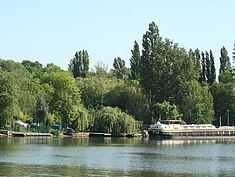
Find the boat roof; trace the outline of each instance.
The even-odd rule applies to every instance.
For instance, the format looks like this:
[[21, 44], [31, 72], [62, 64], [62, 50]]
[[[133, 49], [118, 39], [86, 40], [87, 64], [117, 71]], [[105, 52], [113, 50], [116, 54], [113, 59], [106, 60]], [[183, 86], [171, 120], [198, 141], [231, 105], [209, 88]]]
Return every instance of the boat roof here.
[[177, 124], [178, 123], [179, 124], [183, 122], [182, 120], [158, 120], [162, 123], [167, 124]]

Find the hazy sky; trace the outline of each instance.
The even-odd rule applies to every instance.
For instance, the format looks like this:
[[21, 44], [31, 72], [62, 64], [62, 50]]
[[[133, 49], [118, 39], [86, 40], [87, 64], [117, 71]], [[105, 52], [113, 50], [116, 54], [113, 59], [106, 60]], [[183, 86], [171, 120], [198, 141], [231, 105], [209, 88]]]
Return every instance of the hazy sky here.
[[146, 31], [150, 22], [153, 21], [158, 25], [161, 37], [171, 39], [181, 47], [205, 50], [213, 49], [216, 65], [219, 66], [219, 53], [222, 46], [225, 46], [231, 56], [232, 51], [235, 40], [235, 0], [129, 0], [0, 0], [0, 57], [4, 59], [11, 59], [17, 61], [27, 60], [38, 61], [44, 64], [51, 62], [65, 69], [76, 51], [84, 49], [88, 50], [92, 67], [99, 61], [107, 64], [111, 69], [114, 57], [120, 57], [124, 59], [128, 66], [131, 53], [135, 39], [142, 47], [142, 36]]

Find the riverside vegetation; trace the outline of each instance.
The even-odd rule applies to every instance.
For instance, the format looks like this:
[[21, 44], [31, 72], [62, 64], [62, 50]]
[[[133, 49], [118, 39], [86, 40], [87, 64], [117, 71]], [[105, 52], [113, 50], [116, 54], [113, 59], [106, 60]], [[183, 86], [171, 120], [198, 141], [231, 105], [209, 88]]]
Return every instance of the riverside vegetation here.
[[[106, 65], [102, 63], [95, 65], [93, 69], [89, 69], [89, 55], [87, 50], [81, 50], [76, 52], [68, 67], [68, 71], [65, 71], [52, 63], [48, 64], [44, 67], [41, 63], [24, 60], [20, 63], [9, 60], [0, 59], [0, 129], [14, 129], [14, 124], [15, 120], [21, 120], [30, 124], [33, 124], [50, 131], [53, 124], [57, 124], [72, 128], [76, 131], [81, 131], [88, 130], [109, 133], [116, 135], [122, 133], [132, 133], [138, 131], [143, 124], [151, 124], [156, 118], [167, 119], [181, 119], [188, 123], [212, 123], [219, 126], [220, 117], [223, 125], [227, 124], [227, 114], [230, 118], [230, 124], [234, 123], [235, 115], [234, 69], [230, 62], [228, 53], [225, 47], [221, 48], [220, 64], [218, 80], [216, 80], [216, 72], [212, 50], [204, 51], [182, 48], [169, 39], [163, 39], [159, 34], [159, 29], [155, 23], [151, 22], [146, 32], [143, 36], [141, 51], [138, 43], [135, 41], [131, 51], [130, 68], [125, 66], [125, 61], [119, 57], [114, 58], [113, 68], [109, 71]], [[233, 59], [235, 62], [235, 48], [233, 54]]]

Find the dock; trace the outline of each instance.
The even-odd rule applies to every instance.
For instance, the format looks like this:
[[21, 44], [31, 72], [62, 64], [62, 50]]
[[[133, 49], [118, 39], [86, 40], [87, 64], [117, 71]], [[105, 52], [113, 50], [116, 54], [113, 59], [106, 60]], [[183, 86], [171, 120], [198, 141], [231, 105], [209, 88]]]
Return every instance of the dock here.
[[80, 132], [76, 133], [66, 133], [62, 134], [65, 136], [72, 137], [89, 137], [90, 133], [88, 132]]
[[0, 137], [3, 136], [12, 136], [12, 131], [4, 130], [0, 130]]
[[2, 134], [0, 132], [0, 137], [6, 136], [8, 135]]
[[89, 137], [111, 137], [111, 134], [109, 133], [100, 133], [94, 132], [90, 132], [89, 135]]
[[50, 133], [43, 133], [29, 132], [12, 132], [12, 136], [15, 137], [30, 137], [35, 136], [46, 137], [50, 137], [53, 135]]

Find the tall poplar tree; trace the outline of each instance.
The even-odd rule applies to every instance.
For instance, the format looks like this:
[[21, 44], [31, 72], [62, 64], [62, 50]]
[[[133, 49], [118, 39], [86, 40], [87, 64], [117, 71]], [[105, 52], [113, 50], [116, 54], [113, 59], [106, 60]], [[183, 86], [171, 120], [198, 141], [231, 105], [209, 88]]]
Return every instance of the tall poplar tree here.
[[140, 61], [141, 57], [140, 53], [139, 44], [138, 45], [137, 41], [135, 41], [134, 44], [133, 50], [131, 50], [132, 56], [130, 60], [131, 72], [131, 79], [139, 79], [140, 75]]
[[75, 56], [73, 59], [71, 59], [68, 69], [71, 73], [72, 71], [72, 73], [74, 77], [75, 78], [79, 77], [81, 75], [80, 71], [80, 67], [81, 63], [79, 59], [79, 53], [77, 52], [76, 51]]
[[233, 70], [235, 73], [235, 42], [234, 44], [233, 53], [232, 51], [233, 57], [232, 55], [233, 59]]
[[72, 72], [74, 77], [76, 78], [77, 77], [81, 77], [85, 78], [88, 74], [89, 70], [89, 56], [87, 50], [83, 50], [75, 53], [75, 57], [72, 59], [71, 60], [69, 65], [68, 70]]
[[228, 55], [228, 53], [225, 47], [223, 47], [220, 52], [221, 53], [220, 62], [219, 77], [219, 81], [223, 83], [229, 83], [234, 81], [233, 76], [233, 71], [231, 66], [230, 59]]
[[160, 76], [159, 70], [161, 70], [162, 66], [161, 56], [156, 54], [159, 53], [159, 46], [161, 42], [161, 38], [159, 35], [159, 30], [157, 26], [154, 22], [153, 22], [149, 24], [148, 32], [147, 30], [143, 37], [143, 41], [142, 45], [143, 47], [141, 60], [140, 65], [140, 71], [141, 69], [140, 76], [140, 81], [143, 87], [147, 93], [151, 102], [155, 99], [155, 95], [159, 95], [159, 92], [161, 92], [161, 88], [159, 88], [159, 84]]
[[221, 56], [220, 57], [220, 67], [219, 72], [220, 74], [226, 70], [227, 69], [231, 69], [231, 65], [227, 50], [225, 50], [227, 49], [223, 46], [220, 52]]
[[196, 49], [195, 52], [196, 63], [195, 68], [196, 74], [198, 81], [199, 81], [202, 70], [201, 65], [201, 57], [199, 49]]
[[88, 75], [89, 71], [89, 55], [87, 50], [82, 50], [82, 57], [83, 55], [82, 60], [82, 77], [84, 78]]
[[214, 60], [214, 56], [213, 55], [212, 50], [209, 51], [210, 59], [210, 68], [211, 72], [210, 75], [209, 84], [213, 84], [216, 80], [216, 72]]
[[211, 74], [211, 67], [209, 54], [206, 50], [205, 57], [205, 64], [206, 64], [205, 68], [206, 70], [205, 71], [207, 84], [208, 83], [210, 82]]
[[160, 37], [158, 28], [154, 22], [150, 23], [147, 32], [143, 36], [143, 47], [141, 60], [140, 64], [141, 68], [140, 77], [140, 82], [146, 93], [149, 99], [151, 105], [157, 102], [162, 102], [165, 100], [171, 100], [171, 103], [174, 103], [177, 99], [175, 95], [178, 91], [179, 85], [183, 80], [187, 80], [196, 79], [195, 75], [192, 71], [194, 70], [194, 55], [192, 50], [189, 55], [185, 49], [180, 47], [172, 41], [168, 39], [162, 40], [162, 38]]
[[199, 81], [202, 83], [206, 81], [206, 70], [205, 61], [205, 57], [204, 52], [201, 52], [201, 62], [202, 70]]

